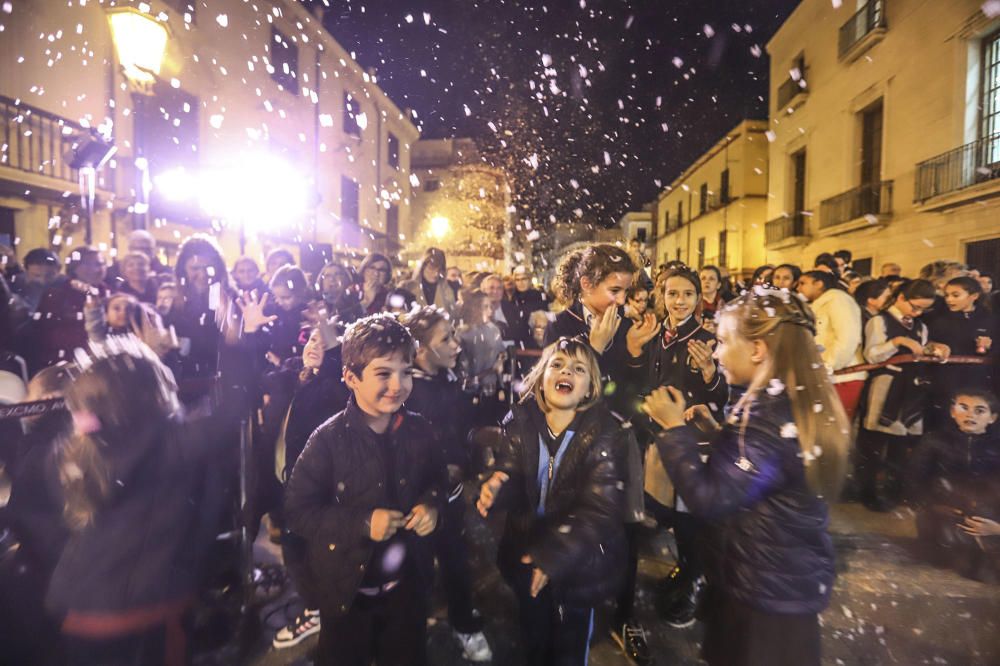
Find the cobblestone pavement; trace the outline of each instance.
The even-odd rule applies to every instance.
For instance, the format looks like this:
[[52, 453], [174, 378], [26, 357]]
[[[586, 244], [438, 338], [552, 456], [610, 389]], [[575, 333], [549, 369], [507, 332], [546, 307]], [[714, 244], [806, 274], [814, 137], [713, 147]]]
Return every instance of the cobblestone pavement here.
[[[1000, 665], [1000, 587], [974, 582], [921, 562], [912, 553], [914, 534], [912, 515], [906, 510], [876, 515], [853, 503], [834, 506], [832, 528], [838, 553], [839, 576], [829, 609], [822, 615], [824, 663], [832, 665], [931, 664]], [[492, 563], [496, 526], [470, 516], [468, 527], [472, 543], [476, 602], [487, 620], [486, 632], [494, 652], [493, 664], [507, 666], [523, 663], [517, 642], [513, 599]], [[651, 586], [673, 566], [670, 536], [650, 529], [643, 543], [637, 611], [649, 634], [650, 645], [660, 666], [697, 664], [701, 630], [698, 625], [686, 630], [673, 629], [657, 618], [652, 602]], [[433, 666], [448, 666], [466, 664], [446, 622], [442, 597], [436, 596], [436, 612], [429, 625], [429, 663]], [[270, 648], [271, 631], [264, 630], [252, 666], [307, 665], [314, 638], [295, 647], [278, 651]], [[612, 666], [628, 663], [608, 637], [606, 624], [600, 616], [590, 661], [593, 666]], [[258, 542], [258, 554], [261, 559], [275, 557], [274, 547]], [[272, 626], [280, 626], [281, 609], [269, 618]], [[265, 611], [277, 608], [273, 603]]]

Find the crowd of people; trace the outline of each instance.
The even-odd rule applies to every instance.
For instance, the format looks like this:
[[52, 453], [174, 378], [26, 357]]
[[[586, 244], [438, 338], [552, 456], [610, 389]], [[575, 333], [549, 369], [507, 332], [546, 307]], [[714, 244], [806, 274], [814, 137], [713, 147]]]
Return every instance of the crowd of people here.
[[[882, 266], [878, 277], [857, 274], [849, 251], [818, 255], [812, 266], [763, 265], [747, 276], [730, 276], [724, 267], [666, 264], [653, 271], [637, 245], [591, 244], [564, 257], [546, 290], [524, 265], [507, 274], [460, 271], [439, 248], [428, 248], [410, 275], [378, 252], [306, 272], [286, 249], [273, 250], [261, 267], [249, 256], [228, 263], [211, 237], [195, 235], [181, 245], [172, 269], [159, 262], [152, 235], [136, 230], [114, 264], [93, 248], [75, 248], [64, 261], [48, 249], [3, 253], [0, 307], [0, 405], [0, 468], [11, 490], [2, 517], [2, 618], [22, 663], [188, 663], [192, 618], [221, 557], [215, 538], [232, 521], [241, 423], [251, 447], [250, 501], [235, 518], [275, 540], [304, 610], [273, 636], [274, 649], [290, 647], [319, 632], [316, 664], [426, 664], [425, 636], [431, 589], [437, 579], [445, 591], [449, 624], [467, 661], [491, 660], [487, 620], [475, 607], [467, 521], [486, 519], [500, 533], [497, 566], [516, 597], [526, 664], [586, 664], [597, 610], [611, 609], [611, 637], [635, 664], [654, 661], [635, 607], [639, 546], [645, 529], [668, 529], [676, 541], [676, 567], [656, 588], [657, 613], [673, 627], [705, 623], [703, 657], [711, 664], [820, 664], [820, 622], [834, 584], [834, 550], [826, 530], [829, 502], [857, 500], [875, 512], [910, 503], [927, 558], [978, 580], [996, 581], [1000, 568], [1000, 443], [994, 367], [998, 296], [991, 278], [955, 261], [934, 261], [909, 279], [895, 263]], [[62, 640], [38, 640], [40, 625]]]

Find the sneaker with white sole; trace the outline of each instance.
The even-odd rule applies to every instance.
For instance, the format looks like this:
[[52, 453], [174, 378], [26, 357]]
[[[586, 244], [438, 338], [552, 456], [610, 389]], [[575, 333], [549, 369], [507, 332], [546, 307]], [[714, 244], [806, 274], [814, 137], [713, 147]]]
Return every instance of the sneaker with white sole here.
[[454, 632], [463, 649], [463, 656], [466, 660], [477, 663], [487, 662], [493, 659], [492, 651], [484, 634], [482, 631], [478, 632], [466, 634]]
[[277, 632], [272, 642], [274, 648], [281, 649], [297, 645], [307, 637], [320, 631], [320, 614], [318, 610], [305, 609], [290, 623]]

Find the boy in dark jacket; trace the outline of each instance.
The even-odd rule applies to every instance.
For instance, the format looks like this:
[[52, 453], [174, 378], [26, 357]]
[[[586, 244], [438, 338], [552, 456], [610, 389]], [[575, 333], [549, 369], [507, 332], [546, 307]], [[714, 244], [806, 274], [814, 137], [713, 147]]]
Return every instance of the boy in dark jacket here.
[[433, 532], [445, 498], [445, 466], [440, 461], [431, 428], [420, 416], [401, 409], [412, 389], [413, 338], [406, 329], [389, 315], [372, 315], [353, 324], [345, 334], [342, 346], [345, 385], [354, 393], [347, 408], [315, 430], [295, 466], [286, 491], [285, 512], [290, 530], [305, 540], [308, 575], [323, 618], [316, 663], [367, 666], [374, 659], [377, 664], [426, 664], [425, 633], [428, 584], [432, 577], [429, 544], [422, 538]]
[[916, 505], [918, 535], [929, 557], [971, 578], [997, 580], [1000, 537], [1000, 437], [990, 429], [998, 417], [998, 400], [985, 389], [971, 388], [955, 393], [950, 406], [951, 423], [922, 437], [909, 463], [906, 480], [910, 498]]

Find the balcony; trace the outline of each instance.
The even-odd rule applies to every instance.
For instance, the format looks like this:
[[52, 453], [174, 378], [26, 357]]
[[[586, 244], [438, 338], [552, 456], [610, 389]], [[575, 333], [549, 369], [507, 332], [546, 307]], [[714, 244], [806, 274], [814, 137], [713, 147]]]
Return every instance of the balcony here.
[[841, 27], [839, 31], [838, 56], [841, 61], [850, 63], [856, 60], [867, 51], [882, 40], [887, 30], [885, 11], [886, 0], [869, 0], [845, 23]]
[[765, 244], [768, 249], [777, 249], [805, 243], [809, 238], [807, 218], [803, 212], [798, 212], [792, 215], [787, 215], [767, 222], [765, 226]]
[[[0, 95], [0, 121], [2, 125], [2, 145], [0, 149], [0, 177], [7, 168], [45, 178], [33, 178], [23, 181], [35, 183], [39, 187], [47, 186], [51, 189], [63, 189], [76, 188], [78, 183], [78, 171], [69, 167], [69, 160], [82, 139], [90, 132], [72, 121]], [[8, 178], [21, 182], [24, 178], [14, 178], [11, 174]]]
[[777, 94], [777, 110], [782, 111], [789, 107], [796, 108], [802, 104], [808, 96], [809, 93], [804, 69], [801, 76], [798, 80], [789, 77], [778, 89]]
[[863, 185], [821, 202], [820, 210], [819, 231], [826, 236], [849, 232], [861, 228], [884, 224], [892, 216], [892, 201], [893, 181], [881, 181], [883, 182]]
[[919, 210], [928, 211], [941, 210], [978, 200], [1000, 196], [1000, 134], [996, 134], [965, 145], [917, 164], [916, 168], [914, 198]]

